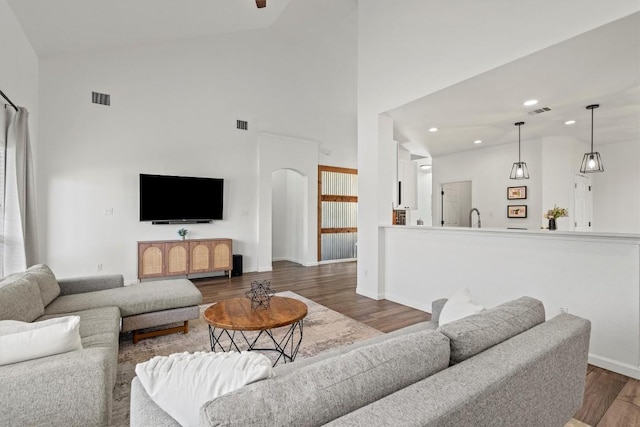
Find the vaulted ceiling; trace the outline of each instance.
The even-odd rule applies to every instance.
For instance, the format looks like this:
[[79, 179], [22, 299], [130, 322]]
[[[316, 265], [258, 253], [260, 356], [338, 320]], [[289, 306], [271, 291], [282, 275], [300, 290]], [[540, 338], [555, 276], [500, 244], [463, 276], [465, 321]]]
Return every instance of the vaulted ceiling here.
[[[596, 102], [602, 106], [595, 111], [595, 143], [640, 140], [640, 13], [636, 13], [425, 97], [387, 112], [394, 118], [396, 138], [415, 154], [438, 156], [517, 141], [517, 131], [514, 122], [525, 121], [522, 131], [523, 140], [548, 136], [568, 135], [587, 141], [590, 136], [590, 115], [585, 107]], [[8, 0], [38, 56], [44, 57], [67, 53], [122, 48], [267, 28], [317, 51], [330, 52], [337, 49], [351, 49], [355, 55], [355, 30], [344, 19], [357, 8], [357, 0], [267, 0], [267, 7], [258, 9], [254, 0], [111, 0]], [[537, 106], [523, 107], [524, 100], [539, 99]], [[534, 110], [548, 106], [550, 111], [539, 114], [530, 114]], [[566, 120], [576, 120], [575, 124], [567, 127]], [[430, 127], [438, 127], [438, 132], [429, 132]], [[476, 140], [483, 140], [482, 144], [472, 144]]]

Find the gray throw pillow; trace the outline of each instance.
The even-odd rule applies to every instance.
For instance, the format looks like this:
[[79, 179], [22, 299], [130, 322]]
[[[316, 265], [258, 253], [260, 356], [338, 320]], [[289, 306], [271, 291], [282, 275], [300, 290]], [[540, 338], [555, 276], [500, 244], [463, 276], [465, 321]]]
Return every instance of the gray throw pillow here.
[[56, 298], [60, 295], [61, 290], [56, 278], [48, 266], [44, 264], [39, 264], [31, 267], [24, 273], [24, 279], [36, 281], [39, 287], [42, 301], [44, 306], [46, 306], [52, 302]]
[[16, 320], [26, 322], [31, 322], [44, 314], [44, 306], [41, 298], [40, 291], [37, 283], [23, 278], [21, 273], [7, 277], [0, 282], [0, 320]]

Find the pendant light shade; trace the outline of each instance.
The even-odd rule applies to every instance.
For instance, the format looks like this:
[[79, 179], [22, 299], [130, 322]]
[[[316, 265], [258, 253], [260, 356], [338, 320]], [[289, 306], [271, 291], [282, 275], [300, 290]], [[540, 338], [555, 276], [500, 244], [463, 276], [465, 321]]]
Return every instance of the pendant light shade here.
[[515, 180], [524, 179], [529, 179], [529, 175], [528, 170], [526, 163], [521, 161], [521, 149], [520, 128], [525, 122], [518, 122], [514, 124], [518, 127], [518, 162], [514, 163], [511, 171], [510, 178]]
[[600, 106], [597, 104], [586, 106], [586, 109], [591, 110], [591, 151], [583, 156], [583, 158], [580, 170], [581, 173], [590, 173], [603, 172], [604, 169], [601, 157], [598, 152], [594, 152], [593, 145], [593, 110]]

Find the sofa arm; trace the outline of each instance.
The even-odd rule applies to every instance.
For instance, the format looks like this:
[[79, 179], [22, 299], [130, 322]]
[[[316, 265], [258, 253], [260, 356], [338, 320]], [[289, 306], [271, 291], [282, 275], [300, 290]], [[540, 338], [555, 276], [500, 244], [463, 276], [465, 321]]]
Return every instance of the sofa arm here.
[[85, 349], [23, 362], [0, 366], [0, 423], [4, 426], [34, 426], [39, 425], [62, 426], [99, 426], [108, 425], [111, 411], [112, 399], [111, 365], [109, 361], [113, 356], [107, 347]]
[[61, 295], [66, 295], [82, 293], [122, 287], [124, 286], [124, 280], [122, 275], [118, 274], [119, 275], [108, 275], [90, 276], [62, 279], [58, 280], [61, 290]]
[[439, 319], [441, 311], [448, 299], [439, 299], [432, 302], [432, 306], [431, 321], [435, 322], [439, 322]]

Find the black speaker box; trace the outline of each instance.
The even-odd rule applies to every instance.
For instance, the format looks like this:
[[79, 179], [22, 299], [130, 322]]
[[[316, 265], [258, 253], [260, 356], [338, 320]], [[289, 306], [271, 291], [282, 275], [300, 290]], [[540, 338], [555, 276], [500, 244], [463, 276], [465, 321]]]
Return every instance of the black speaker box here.
[[238, 254], [234, 254], [233, 257], [232, 276], [241, 276], [243, 273], [243, 256]]

